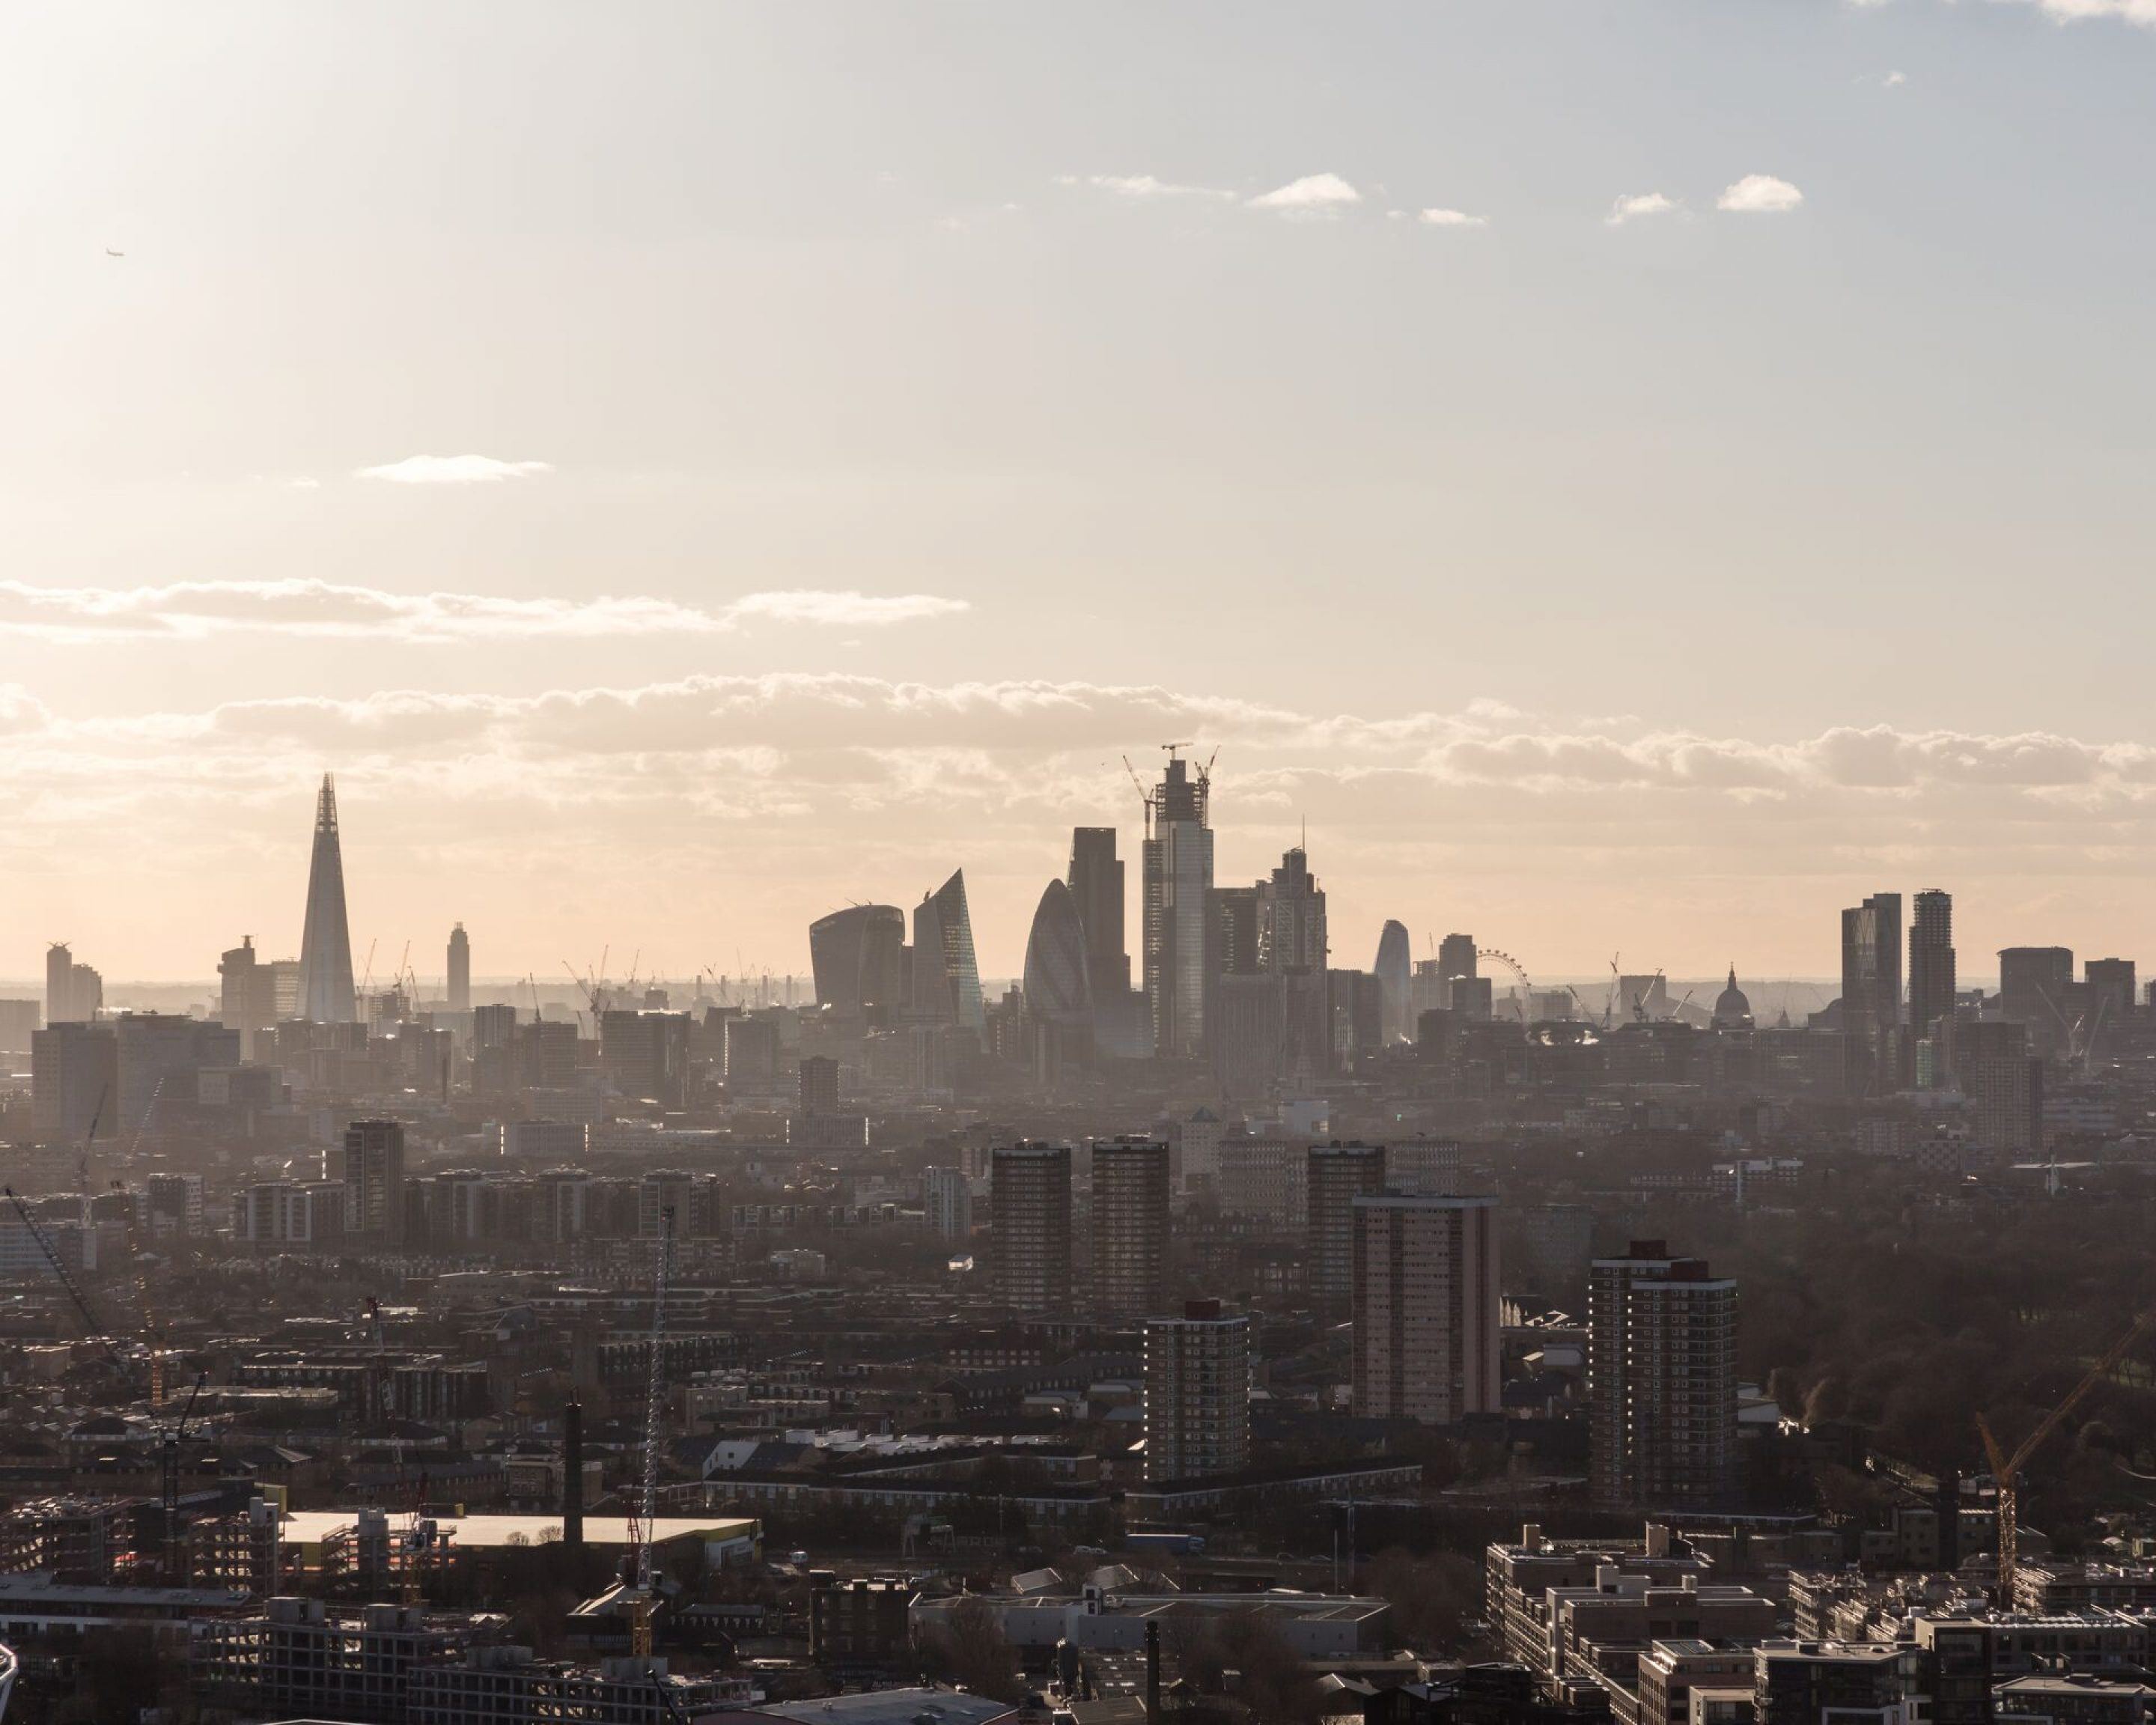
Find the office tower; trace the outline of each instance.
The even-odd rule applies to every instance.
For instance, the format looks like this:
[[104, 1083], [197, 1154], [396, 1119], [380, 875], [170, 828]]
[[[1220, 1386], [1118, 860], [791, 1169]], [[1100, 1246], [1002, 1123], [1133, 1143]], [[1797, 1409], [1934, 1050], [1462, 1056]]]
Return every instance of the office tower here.
[[1426, 1424], [1452, 1425], [1471, 1414], [1502, 1411], [1499, 1256], [1495, 1199], [1487, 1196], [1358, 1195], [1352, 1206], [1353, 1310], [1353, 1407], [1358, 1418], [1414, 1420]]
[[1852, 1060], [1851, 1087], [1861, 1093], [1888, 1092], [1901, 1087], [1902, 1050], [1902, 895], [1880, 892], [1842, 911], [1840, 1019]]
[[220, 957], [220, 1022], [239, 1035], [243, 1058], [255, 1059], [257, 1036], [272, 1029], [278, 1021], [275, 967], [259, 962], [250, 936], [244, 936], [242, 947], [225, 951]]
[[1437, 961], [1439, 978], [1446, 983], [1459, 978], [1475, 978], [1478, 975], [1476, 944], [1471, 935], [1455, 932], [1448, 935], [1439, 943]]
[[359, 1243], [380, 1247], [400, 1246], [404, 1238], [405, 1150], [404, 1127], [396, 1121], [373, 1120], [352, 1122], [345, 1135], [346, 1232]]
[[798, 1065], [798, 1110], [805, 1117], [830, 1117], [839, 1113], [839, 1062], [827, 1056], [810, 1055], [803, 1057]]
[[1412, 1040], [1414, 1030], [1412, 993], [1412, 947], [1408, 929], [1398, 920], [1389, 920], [1383, 925], [1372, 972], [1380, 988], [1383, 1004], [1382, 1034], [1387, 1045]]
[[1023, 987], [1027, 1013], [1037, 1020], [1075, 1030], [1090, 1030], [1094, 1005], [1086, 930], [1081, 920], [1075, 896], [1061, 880], [1051, 880], [1043, 892], [1031, 924], [1025, 952]]
[[1307, 1252], [1305, 1271], [1313, 1303], [1334, 1306], [1347, 1304], [1353, 1296], [1355, 1255], [1354, 1203], [1358, 1198], [1382, 1194], [1386, 1184], [1387, 1154], [1383, 1146], [1330, 1144], [1310, 1146], [1306, 1155]]
[[453, 1013], [465, 1013], [471, 1009], [470, 985], [470, 948], [468, 937], [460, 922], [454, 924], [448, 942], [446, 957], [446, 989], [448, 1009]]
[[32, 1039], [33, 1118], [38, 1137], [51, 1144], [80, 1145], [90, 1132], [94, 1119], [100, 1140], [119, 1136], [119, 1070], [117, 1036], [110, 1025], [64, 1021], [36, 1031]]
[[1968, 1103], [1971, 1148], [2012, 1154], [2035, 1152], [2042, 1145], [2043, 1063], [2032, 1051], [2034, 1025], [2005, 1019], [1955, 1022], [1951, 1040], [1951, 1068], [1955, 1085]]
[[1447, 979], [1447, 1008], [1460, 1019], [1486, 1021], [1493, 1016], [1494, 1004], [1493, 979], [1486, 977], [1455, 976]]
[[914, 1017], [924, 1023], [954, 1024], [978, 1034], [984, 1027], [984, 1010], [963, 872], [960, 869], [932, 894], [927, 894], [914, 911], [912, 973]]
[[1158, 1313], [1165, 1307], [1168, 1288], [1170, 1221], [1170, 1154], [1168, 1144], [1139, 1139], [1121, 1139], [1093, 1146], [1091, 1168], [1092, 1288], [1094, 1311], [1103, 1315], [1129, 1317]]
[[687, 1105], [691, 1016], [688, 1013], [608, 1009], [599, 1014], [600, 1063], [617, 1091], [625, 1099], [653, 1102], [667, 1110], [680, 1110]]
[[1079, 827], [1073, 829], [1067, 880], [1084, 932], [1090, 983], [1096, 999], [1124, 996], [1130, 990], [1130, 966], [1126, 942], [1126, 891], [1124, 863], [1117, 857], [1117, 834], [1114, 828]]
[[1740, 1482], [1737, 1444], [1736, 1282], [1712, 1277], [1705, 1260], [1672, 1256], [1661, 1240], [1634, 1241], [1626, 1256], [1592, 1262], [1589, 1296], [1591, 1476], [1594, 1499], [1601, 1507], [1652, 1510], [1726, 1508], [1738, 1495]]
[[241, 1035], [236, 1029], [177, 1014], [126, 1012], [110, 1021], [116, 1036], [118, 1083], [115, 1101], [120, 1127], [131, 1136], [164, 1126], [165, 1119], [184, 1112], [196, 1102], [200, 1072], [241, 1065]]
[[2066, 1007], [2072, 989], [2074, 960], [2071, 948], [2051, 947], [2010, 947], [1999, 952], [2000, 986], [1998, 1006], [2002, 1018], [2028, 1025], [2030, 1045], [2041, 1055], [2063, 1049], [2068, 1043]]
[[42, 1001], [33, 999], [0, 999], [0, 1053], [26, 1054], [31, 1050], [33, 1036], [42, 1023]]
[[848, 906], [813, 922], [809, 931], [814, 982], [818, 1005], [844, 1024], [884, 1029], [896, 1024], [904, 1002], [903, 973], [906, 922], [904, 911], [894, 906], [870, 904]]
[[1069, 1147], [1029, 1143], [994, 1148], [990, 1164], [994, 1295], [1005, 1307], [1020, 1315], [1066, 1312], [1071, 1308], [1073, 1286], [1071, 1153]]
[[1935, 1021], [1953, 1017], [1957, 978], [1955, 951], [1953, 943], [1951, 895], [1939, 889], [1927, 889], [1914, 895], [1908, 952], [1908, 1025], [1912, 1039], [1931, 1038]]
[[1303, 973], [1326, 969], [1327, 950], [1326, 896], [1310, 871], [1306, 852], [1300, 846], [1287, 850], [1269, 879], [1257, 885], [1257, 968], [1280, 973]]
[[1155, 1317], [1145, 1324], [1145, 1477], [1150, 1483], [1239, 1474], [1250, 1466], [1250, 1338], [1247, 1317], [1225, 1313], [1217, 1299], [1187, 1301], [1181, 1317]]
[[971, 1238], [973, 1225], [973, 1190], [971, 1180], [963, 1168], [931, 1166], [923, 1172], [923, 1203], [927, 1225], [941, 1239], [961, 1243]]
[[1383, 989], [1381, 979], [1369, 973], [1332, 968], [1327, 973], [1333, 1070], [1350, 1070], [1360, 1060], [1376, 1055], [1385, 1047]]
[[352, 1023], [357, 1016], [336, 806], [332, 778], [326, 774], [319, 794], [301, 946], [301, 1017], [317, 1023]]
[[1204, 1042], [1208, 973], [1208, 928], [1214, 874], [1213, 834], [1209, 826], [1209, 773], [1173, 755], [1159, 784], [1146, 801], [1147, 832], [1142, 851], [1142, 978], [1157, 1054], [1165, 1058], [1186, 1057], [1199, 1052]]
[[2105, 958], [2085, 961], [2084, 977], [2091, 1002], [2089, 1039], [2092, 1045], [2101, 1029], [2118, 1029], [2135, 1010], [2137, 988], [2135, 962], [2130, 959]]

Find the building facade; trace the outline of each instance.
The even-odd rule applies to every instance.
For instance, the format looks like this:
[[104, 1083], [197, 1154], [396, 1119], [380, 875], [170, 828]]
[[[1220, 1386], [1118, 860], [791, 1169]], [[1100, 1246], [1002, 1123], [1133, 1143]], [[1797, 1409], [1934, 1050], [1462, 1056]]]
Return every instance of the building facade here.
[[1357, 1197], [1352, 1205], [1354, 1306], [1353, 1394], [1357, 1415], [1450, 1425], [1470, 1415], [1500, 1412], [1502, 1405], [1499, 1255], [1496, 1199], [1485, 1196], [1414, 1197], [1390, 1194]]

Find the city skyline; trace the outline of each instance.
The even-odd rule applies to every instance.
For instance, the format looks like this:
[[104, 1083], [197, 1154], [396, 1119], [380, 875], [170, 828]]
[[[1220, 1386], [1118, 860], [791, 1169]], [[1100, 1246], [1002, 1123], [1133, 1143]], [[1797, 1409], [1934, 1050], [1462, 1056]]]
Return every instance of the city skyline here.
[[[1738, 28], [1674, 0], [1550, 25], [1532, 6], [1374, 13], [1331, 33], [1289, 8], [1092, 8], [1024, 23], [929, 4], [912, 26], [803, 8], [653, 8], [608, 23], [480, 8], [468, 32], [392, 7], [345, 19], [242, 6], [229, 32], [146, 4], [40, 13], [0, 78], [5, 126], [44, 166], [0, 193], [21, 265], [0, 290], [15, 413], [0, 413], [0, 953], [91, 937], [114, 976], [197, 977], [244, 931], [283, 953], [295, 788], [335, 772], [348, 811], [353, 937], [430, 952], [483, 890], [505, 970], [680, 940], [669, 967], [807, 970], [801, 927], [864, 893], [904, 905], [961, 865], [988, 968], [1014, 973], [1031, 910], [1079, 824], [1138, 824], [1118, 756], [1152, 777], [1162, 737], [1217, 744], [1221, 879], [1257, 878], [1307, 820], [1338, 949], [1363, 963], [1383, 921], [1484, 930], [1542, 973], [1589, 974], [1615, 949], [1691, 973], [1832, 974], [1815, 914], [1893, 880], [1951, 886], [1973, 950], [2030, 939], [2133, 949], [2156, 936], [2137, 872], [2156, 805], [2134, 673], [2147, 511], [2136, 452], [2156, 353], [2128, 285], [2156, 250], [2156, 214], [2104, 188], [2156, 136], [2143, 86], [2156, 38], [2114, 7], [1793, 4]], [[475, 86], [560, 125], [475, 125]], [[634, 126], [588, 82], [636, 68]]]

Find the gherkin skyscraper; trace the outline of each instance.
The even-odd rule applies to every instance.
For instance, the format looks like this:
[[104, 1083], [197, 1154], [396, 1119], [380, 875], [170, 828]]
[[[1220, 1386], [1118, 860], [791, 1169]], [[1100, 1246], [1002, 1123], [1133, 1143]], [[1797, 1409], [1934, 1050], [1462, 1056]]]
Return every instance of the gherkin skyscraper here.
[[357, 1019], [357, 1007], [333, 778], [326, 774], [319, 794], [300, 957], [300, 1014], [306, 1019], [323, 1023], [347, 1023]]

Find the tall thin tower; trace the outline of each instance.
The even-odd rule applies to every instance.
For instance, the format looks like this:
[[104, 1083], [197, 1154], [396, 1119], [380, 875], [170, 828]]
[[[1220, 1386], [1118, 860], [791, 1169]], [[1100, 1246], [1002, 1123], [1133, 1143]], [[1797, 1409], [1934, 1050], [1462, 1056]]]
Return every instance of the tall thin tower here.
[[333, 778], [326, 774], [319, 794], [300, 957], [300, 1004], [302, 1017], [319, 1023], [348, 1023], [357, 1019], [357, 1006]]
[[460, 922], [454, 927], [448, 942], [446, 990], [448, 1006], [451, 1012], [460, 1013], [470, 1010], [470, 942]]

